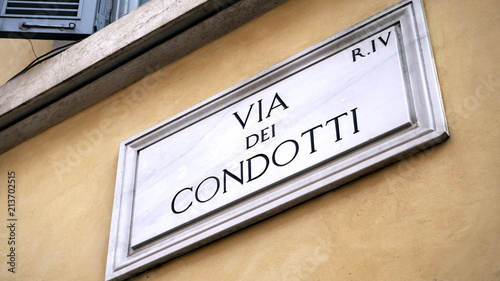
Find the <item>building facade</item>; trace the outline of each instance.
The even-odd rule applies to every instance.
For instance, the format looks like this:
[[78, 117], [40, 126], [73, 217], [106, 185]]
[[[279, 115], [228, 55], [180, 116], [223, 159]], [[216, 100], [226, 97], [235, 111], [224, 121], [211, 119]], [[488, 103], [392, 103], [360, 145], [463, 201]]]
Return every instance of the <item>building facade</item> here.
[[[424, 0], [423, 4], [450, 133], [447, 141], [415, 154], [317, 197], [155, 267], [145, 269], [130, 280], [500, 280], [500, 145], [499, 55], [495, 52], [499, 43], [499, 2], [494, 0], [468, 2]], [[314, 45], [390, 7], [400, 1], [291, 0], [278, 4], [219, 34], [202, 41], [203, 34], [195, 33], [198, 43], [185, 54], [173, 55], [170, 61], [146, 68], [136, 54], [106, 55], [106, 51], [115, 47], [105, 42], [115, 42], [108, 30], [121, 34], [141, 32], [144, 13], [163, 7], [167, 13], [170, 7], [153, 0], [128, 15], [71, 47], [66, 51], [8, 82], [5, 82], [33, 59], [30, 41], [22, 39], [0, 39], [2, 78], [4, 94], [8, 91], [10, 103], [46, 80], [61, 80], [59, 88], [67, 87], [79, 97], [82, 89], [97, 95], [105, 83], [127, 85], [110, 93], [50, 124], [43, 122], [64, 110], [47, 109], [64, 97], [53, 98], [6, 125], [4, 131], [25, 119], [31, 124], [38, 119], [44, 129], [25, 137], [20, 128], [3, 135], [11, 145], [0, 154], [0, 212], [2, 220], [0, 278], [8, 280], [105, 280], [106, 267], [120, 143], [125, 140], [180, 113]], [[76, 71], [77, 64], [59, 65], [69, 61], [92, 60], [94, 51], [101, 57], [100, 61], [90, 63], [88, 68], [99, 69], [100, 62], [122, 60], [116, 70], [108, 71], [105, 82], [82, 82], [72, 89], [64, 81], [89, 75], [86, 68]], [[51, 41], [32, 41], [34, 51], [39, 55], [50, 50]], [[119, 29], [132, 23], [137, 19], [136, 30], [126, 31]], [[184, 33], [172, 33], [164, 42], [174, 41]], [[170, 55], [166, 47], [152, 55], [154, 61], [155, 56]], [[128, 76], [120, 71], [121, 66], [136, 70]], [[21, 102], [11, 107], [12, 112], [30, 103]], [[68, 108], [78, 108], [79, 99], [75, 98]], [[57, 61], [57, 73], [46, 73]], [[97, 46], [89, 43], [98, 38], [103, 42]], [[177, 10], [177, 17], [181, 19], [185, 12]], [[69, 79], [60, 73], [74, 73]], [[184, 47], [177, 43], [175, 51]], [[67, 55], [81, 54], [81, 58]]]

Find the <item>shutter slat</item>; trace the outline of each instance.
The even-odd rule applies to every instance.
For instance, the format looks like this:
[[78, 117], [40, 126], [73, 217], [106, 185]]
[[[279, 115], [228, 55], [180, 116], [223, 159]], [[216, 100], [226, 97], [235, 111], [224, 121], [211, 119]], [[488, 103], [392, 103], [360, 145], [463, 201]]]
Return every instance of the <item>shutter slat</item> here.
[[44, 4], [38, 3], [9, 3], [7, 7], [7, 9], [12, 8], [31, 8], [52, 9], [60, 9], [77, 10], [78, 8], [78, 4], [72, 3], [56, 3], [53, 2], [49, 3], [42, 3]]
[[42, 1], [44, 2], [39, 1], [35, 1], [31, 0], [32, 1], [9, 1], [7, 5], [44, 5], [48, 4], [55, 5], [73, 5], [78, 6], [79, 4], [78, 2], [64, 1], [53, 1], [55, 0], [49, 1]]
[[79, 9], [79, 0], [23, 0], [8, 0], [4, 14], [14, 16], [34, 16], [43, 18], [46, 17], [77, 17]]
[[75, 17], [78, 15], [78, 11], [73, 10], [55, 9], [42, 9], [44, 10], [36, 9], [24, 8], [22, 9], [7, 9], [6, 12], [7, 15], [18, 15], [35, 16], [39, 17], [52, 16], [50, 17], [57, 16], [66, 16]]
[[15, 3], [32, 2], [42, 3], [47, 2], [56, 2], [60, 3], [64, 2], [73, 3], [78, 3], [81, 1], [77, 0], [49, 0], [51, 1], [43, 0], [11, 0], [7, 2], [10, 3]]

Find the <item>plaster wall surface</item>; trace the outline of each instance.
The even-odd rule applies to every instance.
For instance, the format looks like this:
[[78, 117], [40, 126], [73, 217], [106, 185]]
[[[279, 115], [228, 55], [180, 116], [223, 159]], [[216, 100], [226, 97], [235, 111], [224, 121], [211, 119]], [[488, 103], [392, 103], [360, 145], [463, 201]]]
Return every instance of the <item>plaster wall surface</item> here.
[[[499, 24], [500, 6], [496, 0], [471, 1], [425, 0], [424, 4], [451, 136], [446, 142], [396, 163], [353, 182], [137, 276], [136, 280], [500, 280], [500, 151], [499, 140], [500, 79], [499, 56], [496, 51], [500, 38]], [[104, 276], [119, 145], [124, 140], [299, 52], [396, 3], [390, 0], [312, 0], [291, 0], [270, 12], [179, 60], [37, 136], [0, 155], [0, 223], [7, 225], [7, 171], [16, 171], [16, 273], [8, 272], [6, 252], [9, 246], [5, 239], [0, 240], [0, 280], [103, 280]], [[4, 226], [0, 228], [0, 237], [9, 237], [8, 229]]]
[[46, 40], [37, 40], [15, 39], [0, 39], [0, 85], [2, 85], [22, 70], [38, 57], [44, 55], [52, 49], [52, 41]]

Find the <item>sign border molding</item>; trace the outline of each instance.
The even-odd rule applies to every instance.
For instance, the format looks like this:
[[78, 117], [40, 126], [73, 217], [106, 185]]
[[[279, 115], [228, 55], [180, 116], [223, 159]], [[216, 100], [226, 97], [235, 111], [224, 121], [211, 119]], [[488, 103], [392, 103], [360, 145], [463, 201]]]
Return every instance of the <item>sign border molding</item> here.
[[[341, 186], [360, 177], [443, 141], [449, 136], [441, 95], [422, 4], [420, 0], [408, 0], [399, 3], [304, 51], [224, 91], [154, 127], [123, 142], [120, 147], [107, 261], [106, 280], [122, 280], [144, 271], [149, 268], [172, 259], [312, 198]], [[284, 179], [263, 191], [235, 203], [226, 208], [206, 215], [188, 225], [167, 234], [151, 240], [137, 248], [132, 248], [130, 242], [136, 166], [139, 151], [173, 134], [274, 84], [313, 64], [350, 47], [391, 26], [395, 26], [399, 34], [401, 58], [405, 65], [406, 84], [413, 108], [413, 124], [347, 153], [325, 163], [321, 163], [297, 175]]]

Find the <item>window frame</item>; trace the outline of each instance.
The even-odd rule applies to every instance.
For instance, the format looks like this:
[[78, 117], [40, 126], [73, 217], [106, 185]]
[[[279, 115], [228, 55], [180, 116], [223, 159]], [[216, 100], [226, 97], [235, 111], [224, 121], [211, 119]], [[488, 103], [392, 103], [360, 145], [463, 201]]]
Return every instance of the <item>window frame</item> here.
[[[47, 39], [54, 40], [76, 40], [84, 38], [92, 34], [96, 31], [104, 27], [105, 22], [96, 20], [104, 7], [103, 4], [108, 0], [80, 0], [78, 10], [77, 16], [66, 17], [62, 16], [26, 15], [9, 15], [5, 13], [7, 5], [9, 0], [0, 0], [0, 38], [7, 38]], [[43, 13], [43, 8], [39, 10]]]
[[113, 2], [111, 10], [110, 22], [113, 22], [117, 20], [132, 11], [138, 8], [141, 4], [140, 5], [140, 0], [118, 0]]
[[[0, 38], [18, 38], [39, 39], [62, 40], [76, 40], [84, 38], [94, 33], [122, 17], [141, 6], [141, 0], [79, 0], [78, 15], [69, 17], [57, 16], [24, 16], [8, 15], [4, 13], [10, 0], [0, 0]], [[20, 29], [24, 22], [33, 25], [43, 25], [48, 27], [31, 27], [24, 29]], [[53, 26], [59, 26], [62, 28], [56, 28]]]

